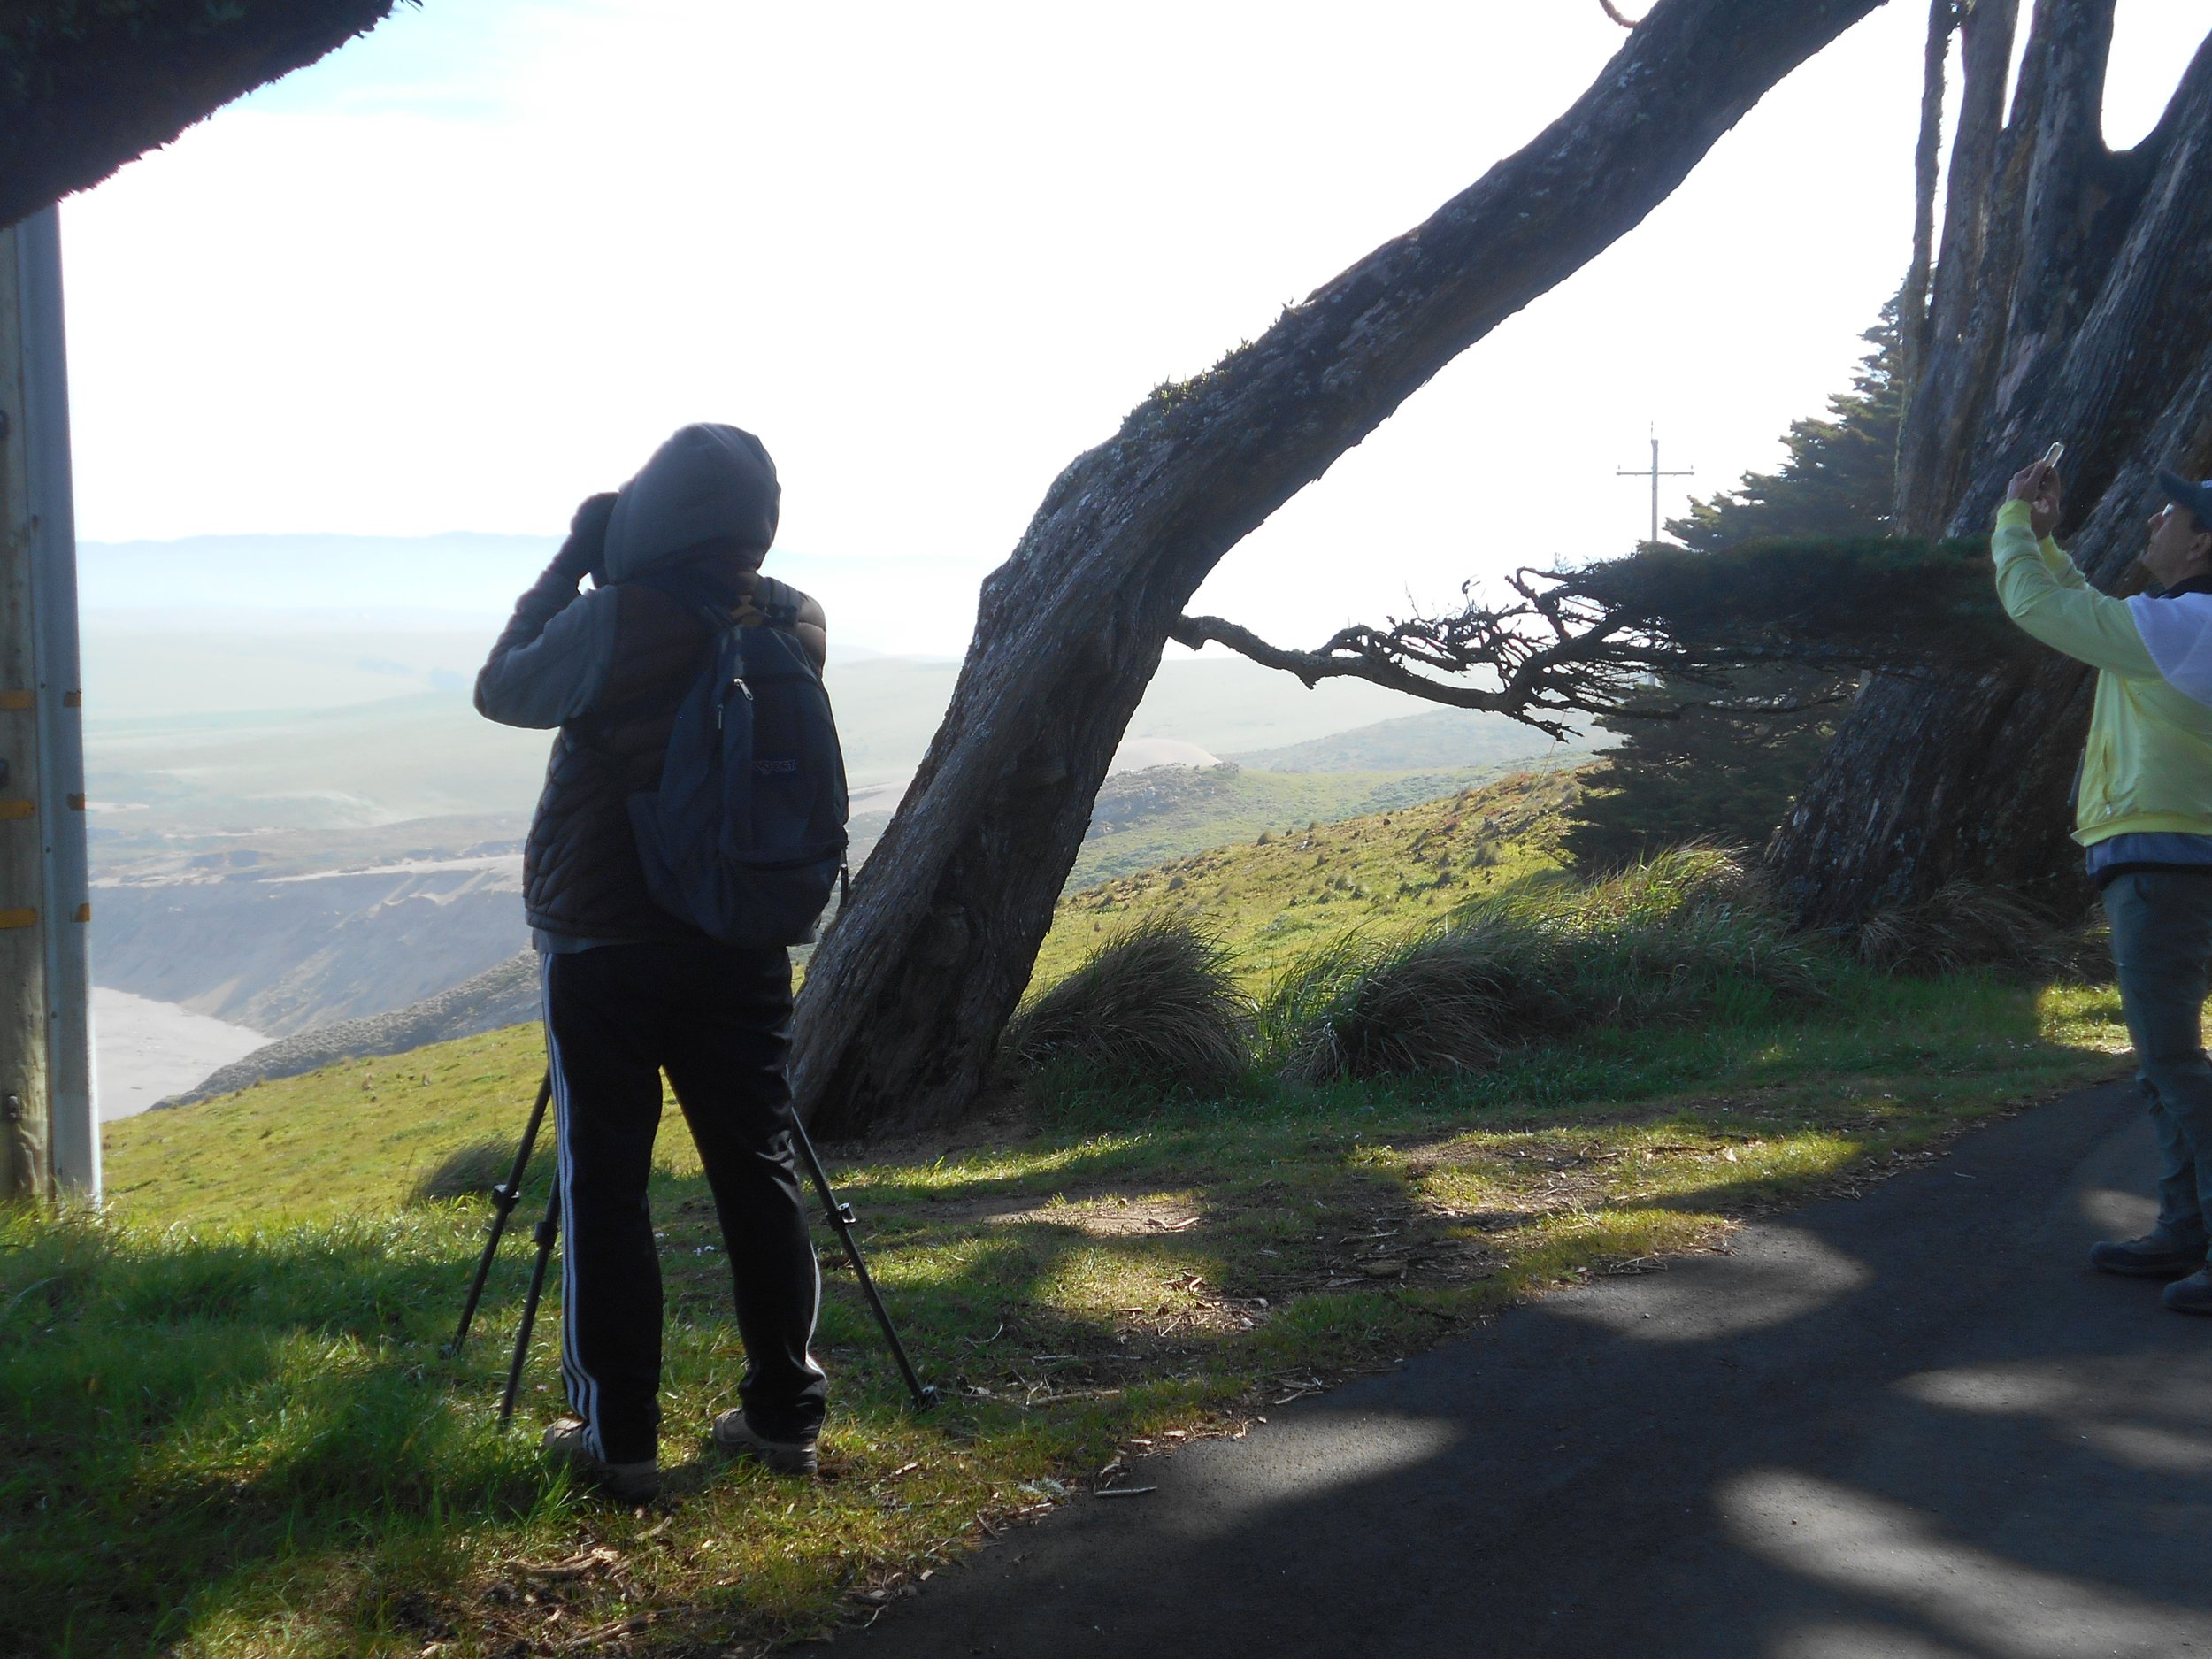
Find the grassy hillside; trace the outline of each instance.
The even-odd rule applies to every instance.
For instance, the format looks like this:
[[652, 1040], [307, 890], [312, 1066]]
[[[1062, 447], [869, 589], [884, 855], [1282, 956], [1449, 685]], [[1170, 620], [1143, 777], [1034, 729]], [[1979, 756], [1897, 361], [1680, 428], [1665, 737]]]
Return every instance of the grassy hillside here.
[[[107, 1199], [133, 1219], [158, 1225], [263, 1217], [300, 1219], [388, 1210], [400, 1205], [419, 1181], [457, 1147], [519, 1138], [545, 1060], [541, 1028], [531, 1023], [405, 1053], [344, 1062], [303, 1075], [260, 1084], [204, 1105], [155, 1111], [105, 1127]], [[688, 1141], [677, 1134], [664, 1145], [688, 1156]]]
[[[1354, 926], [1392, 928], [1427, 918], [1468, 893], [1495, 889], [1559, 869], [1560, 815], [1579, 797], [1582, 779], [1573, 771], [1519, 773], [1432, 798], [1434, 778], [1391, 781], [1340, 773], [1341, 800], [1376, 799], [1402, 788], [1413, 802], [1332, 822], [1322, 812], [1278, 811], [1242, 839], [1122, 874], [1092, 849], [1113, 844], [1110, 835], [1087, 845], [1039, 958], [1034, 984], [1049, 985], [1104, 937], [1147, 916], [1164, 910], [1186, 915], [1215, 929], [1237, 953], [1246, 976], [1257, 983], [1316, 941]], [[1226, 780], [1254, 805], [1325, 799], [1328, 774], [1286, 777], [1301, 791], [1270, 796], [1268, 773], [1240, 772]], [[1156, 845], [1171, 838], [1152, 825], [1172, 821], [1171, 816], [1148, 821], [1141, 833]], [[1191, 773], [1200, 782], [1216, 774]]]
[[1097, 798], [1091, 829], [1068, 880], [1074, 890], [1258, 835], [1294, 833], [1309, 824], [1333, 822], [1403, 808], [1451, 795], [1498, 777], [1496, 768], [1466, 768], [1430, 772], [1286, 772], [1256, 771], [1228, 764], [1212, 768], [1164, 767], [1110, 776]]

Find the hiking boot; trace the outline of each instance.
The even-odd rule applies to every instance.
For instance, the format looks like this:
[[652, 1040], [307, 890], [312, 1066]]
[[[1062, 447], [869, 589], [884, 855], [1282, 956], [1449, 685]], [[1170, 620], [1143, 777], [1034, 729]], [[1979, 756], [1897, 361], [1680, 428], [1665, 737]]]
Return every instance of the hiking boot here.
[[2167, 1309], [2178, 1312], [2212, 1316], [2212, 1267], [2205, 1267], [2167, 1286], [2161, 1295]]
[[711, 1437], [715, 1447], [733, 1456], [750, 1457], [777, 1474], [812, 1477], [818, 1473], [818, 1448], [813, 1438], [797, 1441], [775, 1441], [757, 1434], [746, 1420], [741, 1409], [734, 1409], [718, 1415], [712, 1424]]
[[587, 1425], [574, 1417], [565, 1417], [556, 1420], [546, 1431], [541, 1444], [550, 1461], [566, 1467], [579, 1479], [607, 1496], [626, 1503], [643, 1503], [658, 1495], [663, 1486], [656, 1458], [630, 1463], [611, 1463], [591, 1452], [587, 1442]]
[[2096, 1271], [2125, 1276], [2174, 1279], [2192, 1273], [2207, 1263], [2205, 1246], [2185, 1247], [2163, 1231], [2157, 1230], [2133, 1240], [2099, 1242], [2089, 1253], [2089, 1264]]

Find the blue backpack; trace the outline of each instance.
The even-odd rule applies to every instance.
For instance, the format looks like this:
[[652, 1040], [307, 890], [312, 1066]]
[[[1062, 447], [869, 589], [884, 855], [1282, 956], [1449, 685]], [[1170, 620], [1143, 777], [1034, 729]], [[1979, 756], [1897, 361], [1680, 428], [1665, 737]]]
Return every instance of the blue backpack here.
[[648, 887], [659, 906], [733, 947], [774, 947], [806, 942], [846, 868], [848, 794], [841, 749], [826, 690], [795, 632], [800, 596], [784, 584], [760, 578], [749, 605], [733, 617], [677, 579], [648, 574], [634, 580], [667, 594], [706, 621], [713, 632], [713, 660], [679, 703], [657, 791], [632, 794], [627, 805]]

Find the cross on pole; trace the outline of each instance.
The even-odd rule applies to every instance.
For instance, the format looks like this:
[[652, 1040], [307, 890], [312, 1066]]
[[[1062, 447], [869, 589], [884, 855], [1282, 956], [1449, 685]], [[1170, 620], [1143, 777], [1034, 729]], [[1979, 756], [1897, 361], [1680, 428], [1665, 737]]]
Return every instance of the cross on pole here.
[[1694, 467], [1671, 472], [1662, 472], [1659, 461], [1659, 445], [1654, 427], [1650, 440], [1651, 463], [1648, 470], [1617, 468], [1617, 477], [1648, 478], [1651, 484], [1651, 517], [1650, 541], [1655, 542], [1659, 538], [1659, 480], [1663, 478], [1694, 476]]

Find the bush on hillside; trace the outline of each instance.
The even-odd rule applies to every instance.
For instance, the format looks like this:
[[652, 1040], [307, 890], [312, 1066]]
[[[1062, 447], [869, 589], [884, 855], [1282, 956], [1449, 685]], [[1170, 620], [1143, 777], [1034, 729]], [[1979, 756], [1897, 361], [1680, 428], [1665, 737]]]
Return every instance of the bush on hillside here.
[[1883, 972], [1932, 978], [1980, 967], [2023, 979], [2080, 979], [2096, 970], [2103, 953], [2093, 947], [2082, 930], [2062, 927], [2003, 890], [1956, 879], [1920, 902], [1886, 906], [1868, 914], [1850, 936], [1850, 950], [1862, 964]]
[[1824, 981], [1816, 955], [1788, 934], [1750, 863], [1730, 849], [1699, 845], [1671, 851], [1587, 887], [1550, 887], [1467, 901], [1440, 926], [1408, 938], [1384, 941], [1352, 934], [1318, 949], [1284, 974], [1265, 1002], [1262, 1023], [1269, 1050], [1287, 1075], [1310, 1083], [1398, 1072], [1447, 1073], [1486, 1068], [1509, 1051], [1600, 1025], [1683, 1020], [1716, 1009], [1734, 988], [1799, 1001], [1820, 996]]
[[1063, 979], [1022, 1007], [1008, 1027], [1001, 1052], [1017, 1065], [1032, 1070], [1078, 1064], [1105, 1081], [1218, 1086], [1239, 1079], [1249, 1067], [1252, 1008], [1232, 976], [1229, 954], [1217, 935], [1178, 918], [1155, 916], [1109, 938]]

